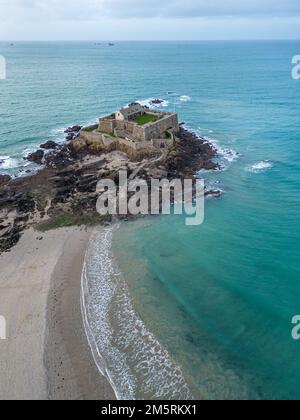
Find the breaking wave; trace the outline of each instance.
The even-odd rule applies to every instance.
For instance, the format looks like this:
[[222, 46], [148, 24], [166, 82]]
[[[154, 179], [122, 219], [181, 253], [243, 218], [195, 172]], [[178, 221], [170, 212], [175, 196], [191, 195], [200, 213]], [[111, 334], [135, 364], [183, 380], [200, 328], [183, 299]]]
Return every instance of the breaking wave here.
[[180, 101], [183, 102], [189, 102], [191, 99], [191, 97], [187, 95], [184, 95], [180, 96]]
[[150, 99], [139, 100], [137, 101], [140, 105], [145, 106], [146, 106], [153, 109], [165, 108], [169, 106], [169, 101], [161, 99], [149, 98]]
[[214, 146], [217, 151], [221, 166], [225, 169], [227, 168], [229, 164], [233, 163], [239, 159], [240, 155], [240, 153], [233, 149], [222, 146], [220, 144], [217, 140], [209, 138], [210, 137], [204, 137], [204, 139]]
[[127, 285], [114, 260], [112, 252], [112, 238], [115, 227], [108, 227], [93, 235], [86, 256], [82, 276], [82, 283], [81, 304], [85, 328], [89, 343], [97, 366], [101, 373], [108, 379], [114, 390], [118, 399], [123, 400], [148, 399], [177, 399], [184, 400], [193, 398], [182, 373], [181, 368], [177, 366], [168, 353], [148, 330], [135, 312], [128, 290]]
[[11, 156], [0, 156], [0, 174], [8, 174], [15, 177], [22, 176], [26, 175], [28, 170], [30, 170], [31, 174], [34, 169], [35, 171], [36, 165], [24, 160], [24, 156], [22, 155], [15, 155]]
[[273, 162], [266, 160], [255, 163], [255, 164], [252, 165], [247, 167], [246, 170], [250, 172], [257, 173], [263, 172], [268, 170], [272, 168], [274, 166]]
[[218, 161], [221, 166], [223, 170], [227, 169], [229, 165], [238, 160], [240, 156], [240, 153], [235, 150], [234, 149], [222, 146], [219, 141], [213, 138], [206, 136], [202, 135], [200, 130], [195, 130], [190, 127], [186, 124], [183, 124], [183, 127], [188, 131], [194, 134], [200, 138], [198, 139], [201, 139], [212, 145], [216, 150], [217, 151]]

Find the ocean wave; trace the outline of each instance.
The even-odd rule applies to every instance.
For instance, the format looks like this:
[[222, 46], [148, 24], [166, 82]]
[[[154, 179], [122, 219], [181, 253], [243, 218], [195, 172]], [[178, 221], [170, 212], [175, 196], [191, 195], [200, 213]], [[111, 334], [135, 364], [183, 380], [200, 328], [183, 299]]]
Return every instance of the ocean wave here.
[[146, 106], [151, 109], [151, 108], [154, 109], [165, 108], [169, 106], [169, 101], [161, 99], [159, 99], [160, 103], [152, 103], [158, 98], [147, 98], [149, 99], [139, 100], [136, 102], [143, 106]]
[[[181, 103], [185, 103], [190, 101], [191, 97], [187, 95], [179, 95], [175, 93], [169, 93], [170, 96], [172, 96], [172, 100], [173, 101], [164, 99], [156, 98], [150, 98], [136, 101], [143, 106], [146, 106], [151, 109], [155, 109], [166, 108], [170, 106], [170, 105], [174, 105], [174, 103], [178, 105]], [[160, 103], [156, 103], [157, 99], [161, 102]]]
[[189, 102], [191, 99], [191, 97], [187, 95], [184, 95], [180, 96], [179, 100], [182, 102]]
[[183, 400], [193, 398], [183, 376], [181, 369], [177, 366], [168, 353], [148, 330], [142, 321], [135, 312], [128, 290], [127, 285], [113, 258], [112, 249], [112, 237], [115, 227], [108, 227], [99, 232], [95, 233], [91, 241], [86, 256], [82, 276], [82, 286], [81, 301], [83, 316], [87, 336], [97, 366], [101, 373], [108, 379], [116, 393], [117, 398], [121, 400], [148, 399], [178, 399]]
[[[200, 128], [197, 131], [186, 124], [183, 124], [184, 129], [194, 134], [199, 137], [199, 139], [203, 140], [212, 145], [215, 149], [217, 153], [218, 159], [218, 161], [221, 166], [221, 170], [224, 170], [228, 168], [228, 166], [238, 160], [240, 156], [240, 153], [234, 149], [222, 146], [218, 140], [214, 138], [209, 137], [202, 134]], [[203, 170], [199, 172], [205, 172], [205, 170]]]
[[58, 143], [64, 143], [66, 142], [65, 137], [65, 133], [66, 127], [55, 127], [57, 128], [53, 128], [50, 133], [50, 138], [57, 142]]
[[22, 154], [9, 156], [8, 155], [4, 156], [0, 156], [0, 174], [7, 174], [13, 177], [17, 178], [31, 175], [36, 172], [42, 168], [42, 166], [31, 162], [24, 159], [29, 153], [35, 150], [34, 148], [28, 149], [24, 150]]
[[268, 160], [264, 160], [256, 163], [250, 166], [247, 166], [246, 169], [249, 172], [255, 173], [259, 173], [264, 172], [274, 167], [274, 163]]
[[240, 153], [233, 149], [222, 146], [220, 144], [218, 140], [210, 138], [211, 137], [204, 136], [204, 139], [214, 146], [217, 151], [218, 156], [225, 162], [230, 163], [232, 163], [239, 159], [240, 155]]
[[8, 170], [17, 169], [24, 165], [23, 159], [19, 157], [9, 156], [0, 156], [0, 169], [3, 170]]

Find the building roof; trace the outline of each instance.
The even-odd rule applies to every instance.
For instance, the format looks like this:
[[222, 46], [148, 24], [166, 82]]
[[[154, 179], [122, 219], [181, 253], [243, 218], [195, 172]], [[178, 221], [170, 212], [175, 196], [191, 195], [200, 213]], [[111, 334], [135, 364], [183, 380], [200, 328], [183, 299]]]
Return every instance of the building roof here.
[[125, 117], [123, 118], [127, 118], [133, 115], [142, 111], [143, 107], [138, 103], [134, 103], [132, 104], [131, 104], [127, 107], [126, 108], [122, 108], [119, 112]]

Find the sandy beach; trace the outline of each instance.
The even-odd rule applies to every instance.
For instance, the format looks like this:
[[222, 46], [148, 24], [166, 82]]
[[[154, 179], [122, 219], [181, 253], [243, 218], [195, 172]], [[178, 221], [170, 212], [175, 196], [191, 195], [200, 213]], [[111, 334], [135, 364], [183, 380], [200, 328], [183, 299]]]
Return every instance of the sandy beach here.
[[25, 231], [20, 241], [10, 252], [0, 255], [0, 314], [6, 318], [7, 326], [7, 340], [0, 340], [0, 400], [7, 400], [88, 399], [115, 399], [114, 393], [106, 380], [97, 370], [92, 357], [83, 328], [80, 304], [80, 293], [81, 271], [90, 232], [83, 228], [67, 228], [41, 233], [32, 229]]

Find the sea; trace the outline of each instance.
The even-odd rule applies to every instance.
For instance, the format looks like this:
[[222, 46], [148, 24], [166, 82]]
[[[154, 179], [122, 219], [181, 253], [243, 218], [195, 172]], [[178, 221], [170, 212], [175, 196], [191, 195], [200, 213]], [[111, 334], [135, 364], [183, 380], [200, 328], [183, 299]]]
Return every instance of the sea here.
[[117, 42], [111, 47], [107, 42], [31, 43], [0, 43], [0, 53], [7, 61], [7, 80], [0, 80], [0, 173], [23, 177], [38, 169], [24, 160], [26, 155], [47, 140], [64, 141], [64, 128], [76, 124], [86, 125], [134, 100], [148, 105], [151, 99], [161, 98], [163, 109], [177, 112], [185, 126], [213, 143], [218, 151], [219, 171], [198, 173], [208, 187], [222, 190], [222, 198], [205, 200], [205, 222], [199, 226], [186, 226], [184, 217], [176, 215], [145, 217], [94, 232], [87, 252], [82, 278], [82, 311], [88, 339], [98, 368], [110, 381], [119, 399], [254, 399], [300, 399], [300, 342], [292, 338], [292, 318], [300, 313], [300, 83], [291, 77], [292, 57], [300, 54], [300, 41], [213, 42]]

